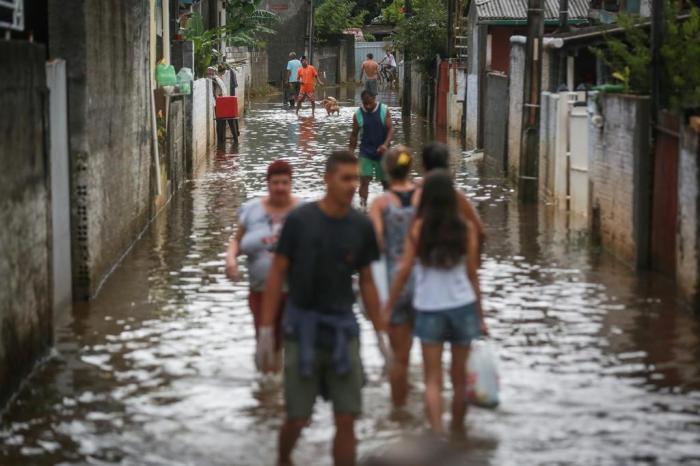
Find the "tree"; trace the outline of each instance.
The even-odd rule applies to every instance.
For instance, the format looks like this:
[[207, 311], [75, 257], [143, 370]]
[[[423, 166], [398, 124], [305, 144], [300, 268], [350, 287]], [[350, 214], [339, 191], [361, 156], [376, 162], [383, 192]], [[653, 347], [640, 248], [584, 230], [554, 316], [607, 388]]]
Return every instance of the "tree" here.
[[367, 11], [363, 10], [353, 16], [353, 10], [355, 6], [354, 2], [350, 0], [325, 0], [320, 6], [315, 9], [314, 16], [314, 32], [318, 41], [323, 42], [334, 35], [341, 34], [348, 28], [360, 27], [364, 24], [364, 20], [368, 13]]
[[408, 18], [402, 15], [399, 20], [395, 35], [395, 41], [401, 50], [410, 50], [413, 60], [419, 64], [422, 72], [427, 75], [431, 74], [434, 63], [435, 57], [446, 53], [447, 33], [447, 8], [445, 0], [419, 0], [413, 3], [414, 15]]

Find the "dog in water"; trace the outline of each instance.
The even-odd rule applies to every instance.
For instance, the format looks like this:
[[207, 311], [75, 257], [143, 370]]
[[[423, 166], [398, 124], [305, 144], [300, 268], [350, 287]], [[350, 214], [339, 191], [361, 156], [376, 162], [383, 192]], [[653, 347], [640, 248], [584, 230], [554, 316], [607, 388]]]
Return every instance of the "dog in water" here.
[[340, 108], [335, 97], [327, 97], [320, 102], [327, 112], [328, 116], [333, 115], [331, 114], [335, 113], [339, 116]]

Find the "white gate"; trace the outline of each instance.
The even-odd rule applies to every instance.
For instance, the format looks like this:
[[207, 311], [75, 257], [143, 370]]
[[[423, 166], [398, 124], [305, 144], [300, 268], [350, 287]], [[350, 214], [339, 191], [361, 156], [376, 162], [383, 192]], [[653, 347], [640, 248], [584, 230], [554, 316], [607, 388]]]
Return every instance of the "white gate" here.
[[571, 212], [585, 217], [588, 213], [589, 207], [588, 153], [589, 140], [588, 127], [588, 118], [587, 107], [579, 103], [570, 105], [569, 120], [569, 141], [570, 147], [569, 182], [570, 202], [569, 207]]
[[391, 48], [393, 42], [385, 41], [380, 41], [376, 42], [355, 42], [355, 75], [356, 79], [360, 79], [360, 73], [362, 64], [365, 59], [367, 54], [371, 53], [374, 55], [374, 59], [378, 62], [385, 56], [387, 49]]

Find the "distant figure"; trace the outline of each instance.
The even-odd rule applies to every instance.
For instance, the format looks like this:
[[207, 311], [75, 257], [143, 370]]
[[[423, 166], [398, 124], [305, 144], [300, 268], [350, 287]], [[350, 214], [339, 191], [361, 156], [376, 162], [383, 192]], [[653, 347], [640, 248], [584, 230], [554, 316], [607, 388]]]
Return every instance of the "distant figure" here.
[[291, 108], [294, 108], [296, 100], [300, 90], [300, 85], [298, 77], [298, 71], [302, 66], [301, 62], [297, 57], [295, 52], [289, 52], [289, 60], [287, 64], [286, 80], [288, 101]]
[[364, 89], [369, 91], [376, 95], [378, 92], [378, 74], [379, 66], [375, 60], [374, 62], [374, 57], [372, 53], [366, 55], [366, 60], [362, 63], [360, 79], [362, 81], [365, 76], [364, 85]]
[[387, 49], [385, 57], [378, 64], [385, 66], [390, 73], [395, 73], [397, 69], [397, 63], [395, 58], [391, 51]]
[[[217, 68], [212, 66], [207, 69], [207, 74], [213, 83], [212, 89], [214, 98], [230, 95], [223, 80], [222, 77], [225, 73], [226, 69], [221, 67]], [[224, 149], [225, 147], [226, 130], [227, 122], [232, 134], [236, 133], [236, 137], [238, 134], [238, 129], [233, 120], [217, 120], [216, 121], [217, 145], [217, 149]]]
[[393, 136], [393, 129], [390, 111], [385, 104], [377, 102], [375, 93], [365, 89], [361, 94], [362, 104], [357, 110], [353, 118], [353, 125], [349, 147], [353, 152], [357, 147], [359, 139], [360, 167], [360, 190], [361, 206], [366, 208], [370, 182], [374, 178], [381, 182], [385, 189], [387, 186], [381, 160], [383, 155], [388, 149]]
[[301, 84], [300, 87], [300, 92], [297, 98], [297, 104], [296, 113], [298, 115], [304, 101], [309, 99], [312, 109], [312, 117], [315, 116], [315, 90], [316, 82], [324, 85], [315, 68], [309, 64], [306, 57], [302, 55], [301, 62], [302, 66], [298, 69], [297, 76]]

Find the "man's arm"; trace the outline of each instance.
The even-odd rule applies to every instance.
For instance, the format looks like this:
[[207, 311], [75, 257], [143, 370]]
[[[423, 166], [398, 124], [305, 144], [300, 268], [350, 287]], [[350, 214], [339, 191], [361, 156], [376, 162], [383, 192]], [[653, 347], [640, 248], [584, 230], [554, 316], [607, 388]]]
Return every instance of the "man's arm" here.
[[377, 332], [384, 331], [385, 327], [384, 321], [381, 317], [381, 310], [379, 296], [375, 285], [370, 266], [366, 266], [360, 269], [360, 291], [367, 314]]
[[389, 109], [387, 109], [385, 119], [385, 125], [387, 130], [386, 133], [386, 137], [384, 143], [380, 146], [379, 146], [377, 150], [380, 155], [387, 151], [393, 138], [394, 132], [391, 116]]
[[316, 70], [315, 77], [318, 83], [324, 86], [325, 86], [325, 83], [321, 78], [317, 71]]
[[380, 252], [384, 250], [384, 243], [383, 239], [384, 231], [382, 212], [384, 208], [386, 198], [383, 196], [378, 196], [372, 203], [369, 210], [369, 217], [372, 222]]
[[359, 80], [362, 81], [363, 76], [365, 73], [365, 64], [364, 61], [361, 67], [361, 71]]
[[350, 138], [349, 149], [354, 152], [356, 150], [359, 130], [359, 126], [355, 115], [353, 115], [353, 125], [351, 134]]

